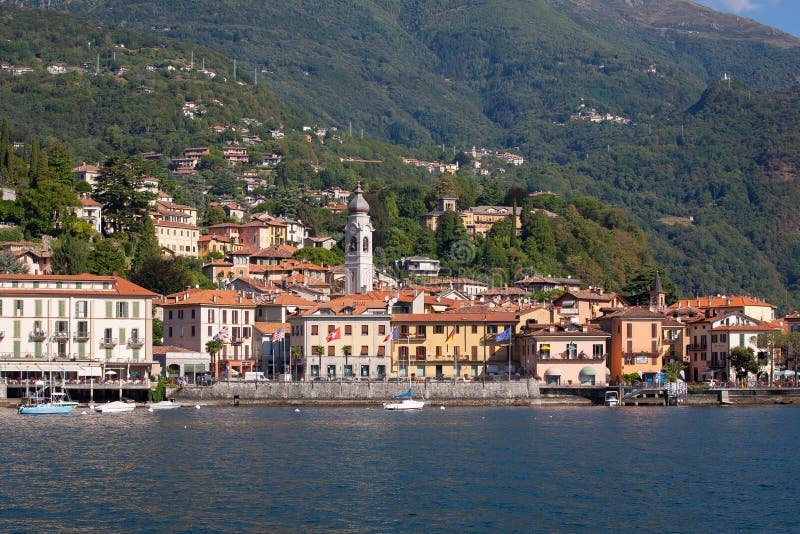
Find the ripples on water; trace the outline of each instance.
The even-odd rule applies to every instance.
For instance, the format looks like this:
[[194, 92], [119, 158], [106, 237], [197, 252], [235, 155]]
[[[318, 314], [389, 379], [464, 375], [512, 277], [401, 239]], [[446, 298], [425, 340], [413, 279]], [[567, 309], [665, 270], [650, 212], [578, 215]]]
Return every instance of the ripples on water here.
[[4, 467], [0, 474], [0, 531], [159, 531], [398, 532], [619, 530], [626, 531], [794, 531], [794, 500], [799, 493], [794, 456], [800, 432], [800, 407], [704, 408], [452, 408], [443, 411], [432, 406], [416, 413], [393, 413], [374, 408], [280, 408], [257, 407], [186, 409], [157, 413], [137, 412], [117, 415], [20, 416], [11, 410], [0, 410]]

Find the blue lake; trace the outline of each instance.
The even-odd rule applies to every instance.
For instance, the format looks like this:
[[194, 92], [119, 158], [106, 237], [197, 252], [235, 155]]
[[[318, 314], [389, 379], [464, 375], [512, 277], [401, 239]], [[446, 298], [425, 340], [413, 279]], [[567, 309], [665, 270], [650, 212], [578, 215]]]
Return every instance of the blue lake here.
[[681, 532], [798, 530], [794, 508], [800, 489], [795, 457], [800, 436], [800, 406], [640, 408], [430, 408], [414, 413], [387, 412], [374, 408], [293, 408], [255, 407], [186, 409], [151, 414], [143, 410], [128, 414], [71, 416], [19, 416], [12, 410], [0, 410], [3, 469], [0, 475], [0, 531], [42, 532], [121, 531], [210, 532], [214, 531], [467, 532], [503, 531], [514, 532], [593, 530]]

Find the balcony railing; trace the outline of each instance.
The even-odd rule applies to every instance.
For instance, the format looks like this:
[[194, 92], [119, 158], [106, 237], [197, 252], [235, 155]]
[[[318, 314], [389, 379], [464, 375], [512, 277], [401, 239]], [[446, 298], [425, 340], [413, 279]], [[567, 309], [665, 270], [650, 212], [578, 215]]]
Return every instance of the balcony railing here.
[[127, 346], [130, 348], [136, 349], [141, 348], [144, 344], [144, 340], [140, 338], [132, 338], [127, 341]]
[[32, 341], [44, 341], [46, 337], [46, 333], [44, 331], [40, 331], [34, 330], [29, 335], [29, 340]]
[[118, 343], [118, 342], [117, 338], [101, 338], [100, 343], [100, 348], [102, 349], [115, 348]]
[[244, 339], [240, 336], [236, 337], [233, 337], [229, 340], [230, 344], [237, 345], [241, 345], [244, 341]]
[[58, 331], [53, 334], [54, 339], [59, 340], [66, 340], [68, 339], [70, 335], [68, 331]]
[[689, 350], [707, 350], [709, 345], [705, 344], [691, 344], [687, 346], [688, 351]]
[[723, 369], [727, 368], [727, 359], [712, 359], [709, 364], [709, 367], [713, 369]]
[[90, 335], [88, 331], [79, 331], [75, 333], [73, 337], [73, 341], [80, 342], [87, 341], [90, 337]]
[[562, 308], [559, 310], [559, 314], [562, 315], [578, 315], [580, 310], [576, 307], [571, 307], [569, 308]]

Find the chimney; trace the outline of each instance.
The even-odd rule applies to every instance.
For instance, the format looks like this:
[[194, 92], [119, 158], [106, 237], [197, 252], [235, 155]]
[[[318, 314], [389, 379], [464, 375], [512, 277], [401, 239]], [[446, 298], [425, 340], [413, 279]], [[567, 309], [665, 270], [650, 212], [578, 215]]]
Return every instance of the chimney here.
[[217, 296], [216, 295], [212, 295], [212, 303], [216, 303], [217, 299]]

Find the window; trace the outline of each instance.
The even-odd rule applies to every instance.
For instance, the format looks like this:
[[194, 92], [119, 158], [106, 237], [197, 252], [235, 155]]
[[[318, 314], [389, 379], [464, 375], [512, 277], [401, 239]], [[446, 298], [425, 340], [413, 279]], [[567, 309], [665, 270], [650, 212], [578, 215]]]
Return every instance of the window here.
[[34, 301], [34, 316], [37, 317], [41, 317], [42, 315], [42, 300], [38, 299]]
[[487, 332], [490, 333], [494, 334], [498, 333], [498, 326], [496, 325], [488, 325], [487, 328]]
[[215, 319], [215, 310], [213, 309], [209, 309], [207, 313], [208, 318], [208, 322], [213, 323]]
[[104, 342], [109, 343], [110, 343], [113, 338], [113, 332], [111, 328], [108, 328], [104, 329]]
[[117, 305], [117, 318], [127, 318], [128, 316], [128, 303], [126, 302], [118, 302]]
[[360, 376], [363, 377], [369, 377], [369, 365], [361, 365], [360, 370]]
[[196, 310], [194, 309], [192, 309], [191, 312], [191, 319], [195, 319]]
[[407, 325], [401, 325], [399, 331], [399, 335], [403, 337], [408, 337], [409, 333], [409, 326]]
[[435, 354], [438, 358], [439, 357], [442, 355], [442, 347], [440, 346], [436, 346], [435, 349]]
[[630, 323], [629, 323], [626, 325], [627, 337], [629, 337], [629, 338], [633, 336], [633, 330], [632, 326], [634, 326]]
[[319, 365], [311, 365], [311, 376], [314, 377], [318, 377], [319, 375]]
[[549, 359], [551, 354], [551, 347], [549, 343], [545, 344], [540, 344], [539, 347], [539, 358], [544, 359]]
[[418, 325], [416, 330], [417, 334], [417, 337], [421, 338], [425, 338], [426, 336], [426, 326], [424, 325]]
[[178, 320], [182, 320], [184, 317], [184, 310], [178, 310], [177, 315]]
[[140, 311], [139, 302], [133, 302], [133, 308], [132, 317], [135, 318], [139, 318], [140, 316]]
[[577, 345], [574, 343], [569, 343], [567, 346], [567, 358], [570, 359], [576, 359], [577, 357]]
[[315, 324], [312, 324], [311, 327], [311, 335], [318, 335], [319, 333], [319, 325]]
[[471, 349], [471, 358], [473, 359], [477, 359], [478, 346], [472, 346]]
[[377, 356], [382, 357], [386, 355], [386, 349], [385, 345], [379, 345], [377, 348]]
[[168, 319], [171, 320], [173, 319], [173, 312], [171, 309], [168, 313]]
[[471, 328], [471, 333], [473, 334], [477, 334], [478, 332], [478, 325], [472, 325]]
[[594, 344], [593, 347], [593, 357], [597, 359], [602, 358], [604, 354], [604, 345], [602, 344]]
[[334, 332], [335, 328], [334, 325], [328, 325], [328, 333], [330, 333]]
[[369, 325], [361, 325], [361, 334], [364, 336], [369, 335]]
[[239, 314], [237, 310], [232, 310], [231, 313], [231, 322], [234, 324], [238, 324], [238, 322]]
[[399, 349], [398, 355], [400, 360], [407, 360], [409, 355], [409, 350], [407, 346], [400, 346]]
[[651, 323], [651, 337], [655, 338], [656, 337], [658, 336], [657, 331], [657, 324], [655, 323]]
[[361, 346], [360, 355], [363, 356], [368, 356], [369, 352], [368, 346], [367, 345], [363, 345]]
[[76, 301], [76, 317], [81, 318], [86, 318], [88, 315], [88, 301]]
[[630, 353], [633, 352], [633, 342], [630, 340], [628, 340], [626, 346], [627, 344], [626, 350], [627, 348], [626, 352]]
[[66, 303], [67, 302], [59, 300], [57, 304], [57, 309], [58, 317], [62, 317], [62, 318], [66, 316]]
[[208, 325], [207, 330], [207, 336], [211, 337], [213, 334], [213, 330], [211, 325]]
[[[352, 335], [352, 325], [348, 324], [346, 324], [344, 330], [344, 334], [347, 335]], [[332, 331], [330, 325], [329, 328], [329, 332], [331, 332]]]
[[24, 313], [24, 301], [22, 300], [14, 300], [14, 316], [22, 316]]
[[78, 321], [77, 324], [77, 336], [83, 338], [87, 337], [88, 335], [88, 322], [86, 321]]
[[416, 353], [415, 355], [417, 359], [425, 359], [426, 355], [426, 349], [424, 346], [420, 346], [416, 348]]
[[330, 356], [335, 356], [335, 346], [330, 345], [330, 346], [327, 347], [327, 355]]
[[244, 311], [244, 324], [248, 324], [250, 323], [249, 318], [249, 311]]
[[434, 334], [443, 334], [444, 332], [444, 325], [435, 325], [434, 328]]
[[170, 326], [168, 328], [168, 337], [171, 338], [173, 337], [173, 328], [174, 327]]
[[[386, 325], [382, 324], [378, 325], [378, 334], [381, 335], [385, 335], [386, 333]], [[0, 315], [2, 310], [2, 309], [0, 306]]]
[[[131, 330], [131, 341], [136, 342], [138, 342], [140, 338], [139, 337], [139, 330], [138, 328], [134, 328], [132, 329]], [[194, 332], [192, 334], [194, 337]]]
[[195, 337], [196, 335], [195, 325], [192, 325], [190, 328], [190, 337]]
[[344, 376], [347, 377], [352, 377], [353, 375], [353, 365], [349, 364], [344, 366]]
[[222, 310], [222, 323], [227, 323], [227, 310]]

